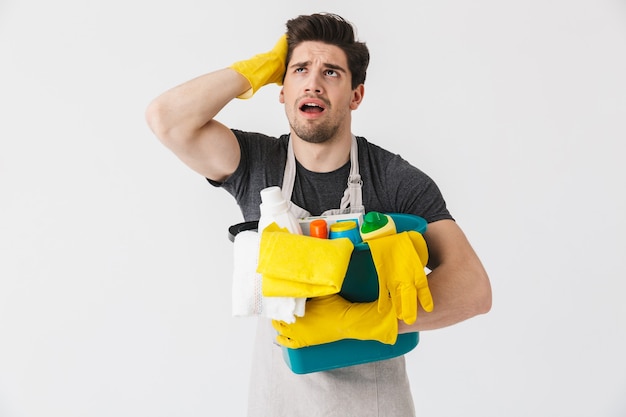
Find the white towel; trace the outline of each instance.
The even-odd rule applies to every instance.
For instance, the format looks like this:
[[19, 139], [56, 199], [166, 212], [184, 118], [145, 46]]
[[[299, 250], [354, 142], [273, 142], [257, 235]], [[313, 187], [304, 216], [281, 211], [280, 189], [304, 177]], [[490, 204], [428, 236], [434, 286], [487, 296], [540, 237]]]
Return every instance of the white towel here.
[[262, 316], [291, 323], [295, 322], [296, 316], [303, 317], [305, 308], [306, 298], [278, 297], [263, 297], [262, 292], [262, 275], [256, 272], [257, 267], [260, 242], [260, 237], [258, 233], [253, 231], [241, 231], [234, 238], [234, 260], [232, 290], [232, 313], [234, 317]]
[[261, 287], [261, 276], [256, 271], [258, 260], [258, 255], [260, 240], [258, 233], [251, 231], [241, 231], [235, 236], [234, 243], [234, 260], [232, 290], [232, 314], [236, 317], [242, 317], [256, 315], [260, 315], [263, 310]]

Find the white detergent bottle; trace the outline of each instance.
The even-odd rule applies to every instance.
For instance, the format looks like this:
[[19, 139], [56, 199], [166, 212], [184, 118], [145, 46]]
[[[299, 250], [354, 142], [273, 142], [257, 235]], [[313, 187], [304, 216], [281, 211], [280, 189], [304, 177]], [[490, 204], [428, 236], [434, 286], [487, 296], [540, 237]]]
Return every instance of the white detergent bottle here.
[[280, 227], [287, 228], [291, 233], [298, 234], [302, 234], [301, 226], [295, 216], [290, 212], [289, 207], [290, 203], [283, 198], [281, 188], [277, 186], [271, 186], [260, 191], [261, 198], [260, 211], [261, 213], [257, 230], [260, 234], [271, 222], [276, 222]]

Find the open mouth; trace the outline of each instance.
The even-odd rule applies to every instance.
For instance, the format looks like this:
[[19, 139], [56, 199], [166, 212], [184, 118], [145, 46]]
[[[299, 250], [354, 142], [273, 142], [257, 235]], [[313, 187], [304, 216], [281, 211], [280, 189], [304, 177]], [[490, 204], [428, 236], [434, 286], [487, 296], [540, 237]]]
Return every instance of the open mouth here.
[[305, 113], [320, 113], [324, 111], [326, 109], [321, 105], [316, 103], [312, 103], [308, 102], [301, 105], [300, 110]]

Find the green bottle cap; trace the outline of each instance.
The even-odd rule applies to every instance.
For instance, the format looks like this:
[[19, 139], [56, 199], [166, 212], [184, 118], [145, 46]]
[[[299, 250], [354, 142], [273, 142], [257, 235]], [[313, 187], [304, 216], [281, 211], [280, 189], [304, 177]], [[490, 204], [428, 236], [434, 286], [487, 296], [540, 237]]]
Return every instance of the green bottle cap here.
[[379, 212], [371, 211], [365, 215], [363, 219], [363, 223], [361, 227], [361, 233], [368, 233], [379, 229], [385, 226], [389, 221], [387, 216]]

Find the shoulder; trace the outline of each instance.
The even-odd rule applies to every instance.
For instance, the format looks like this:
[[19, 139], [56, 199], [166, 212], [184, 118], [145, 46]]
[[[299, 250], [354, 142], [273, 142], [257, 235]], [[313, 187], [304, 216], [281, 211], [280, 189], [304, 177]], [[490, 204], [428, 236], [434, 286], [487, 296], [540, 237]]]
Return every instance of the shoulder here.
[[274, 147], [278, 148], [283, 147], [286, 149], [289, 137], [287, 134], [276, 137], [257, 132], [244, 131], [236, 129], [231, 129], [233, 133], [241, 145], [263, 147]]
[[440, 189], [431, 177], [399, 155], [361, 138], [356, 138], [359, 146], [359, 162], [361, 175], [365, 191], [364, 198], [368, 200], [365, 205], [368, 210], [409, 213], [423, 217], [429, 222], [444, 219], [452, 219]]
[[232, 130], [240, 145], [241, 155], [239, 166], [235, 173], [239, 175], [256, 175], [255, 172], [267, 170], [271, 171], [276, 168], [286, 160], [288, 140], [289, 136], [285, 135], [278, 137], [270, 136], [262, 133], [245, 131], [233, 129]]
[[359, 153], [359, 161], [363, 166], [364, 170], [371, 170], [373, 174], [389, 176], [394, 178], [398, 178], [406, 176], [416, 176], [427, 180], [431, 180], [426, 174], [414, 165], [410, 163], [399, 154], [382, 147], [362, 137], [357, 137], [357, 141]]
[[233, 129], [233, 132], [239, 143], [241, 151], [240, 169], [246, 167], [251, 168], [257, 164], [259, 168], [267, 168], [267, 161], [279, 162], [286, 159], [288, 141], [289, 135], [284, 135], [277, 137], [270, 136], [262, 133], [244, 131]]
[[356, 136], [359, 153], [367, 155], [370, 154], [379, 157], [384, 157], [391, 158], [397, 155], [388, 150], [374, 143], [369, 141], [365, 137]]
[[412, 168], [416, 168], [407, 161], [399, 154], [370, 141], [363, 137], [357, 137], [357, 141], [359, 153], [359, 159], [367, 163], [388, 169], [412, 167]]

